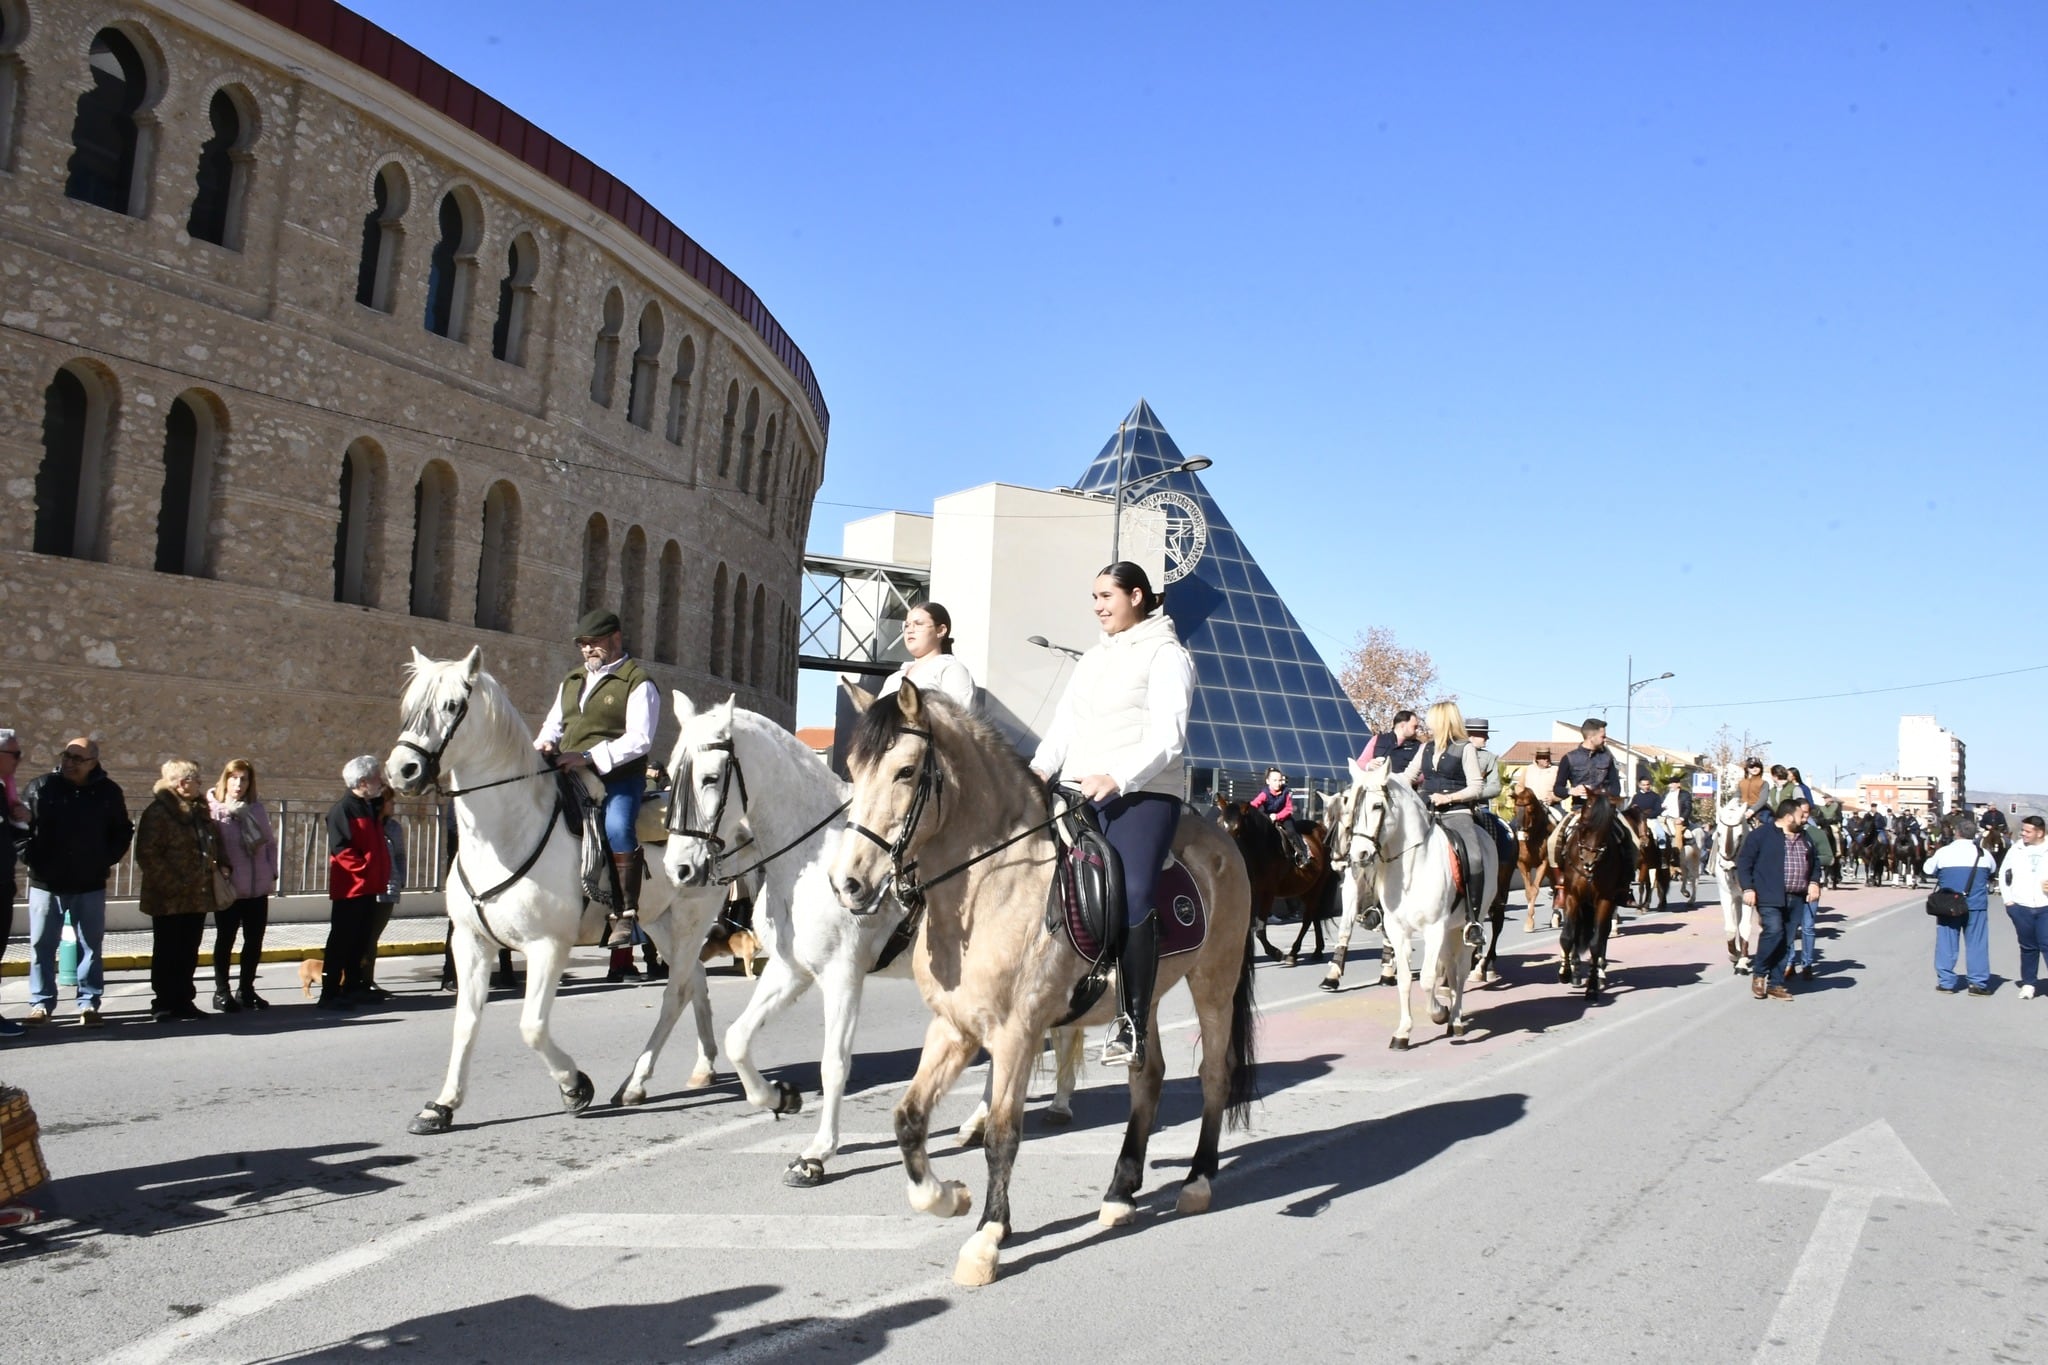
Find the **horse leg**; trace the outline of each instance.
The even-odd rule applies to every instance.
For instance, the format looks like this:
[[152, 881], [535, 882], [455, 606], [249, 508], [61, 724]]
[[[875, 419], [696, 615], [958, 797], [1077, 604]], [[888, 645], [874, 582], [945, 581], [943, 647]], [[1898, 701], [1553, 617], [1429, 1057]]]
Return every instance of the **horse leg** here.
[[[710, 1085], [715, 1078], [715, 1060], [718, 1055], [705, 966], [696, 954], [690, 954], [691, 1002], [699, 1046], [698, 1058], [686, 1083], [686, 1089], [698, 1089]], [[675, 960], [670, 959], [671, 977], [680, 969]]]
[[1602, 975], [1606, 960], [1606, 952], [1612, 924], [1613, 910], [1612, 904], [1603, 900], [1595, 902], [1593, 933], [1594, 937], [1593, 948], [1588, 965], [1588, 976], [1584, 994], [1586, 999], [1590, 1001], [1598, 998], [1602, 984]]
[[798, 972], [780, 953], [771, 954], [756, 983], [754, 991], [745, 1009], [726, 1031], [725, 1052], [741, 1081], [748, 1103], [778, 1115], [799, 1113], [802, 1105], [800, 1092], [786, 1083], [777, 1081], [772, 1088], [751, 1061], [751, 1043], [761, 1025], [800, 996], [811, 985], [811, 978]]
[[820, 1065], [821, 1084], [820, 1121], [817, 1133], [784, 1173], [784, 1184], [802, 1188], [814, 1187], [823, 1181], [824, 1162], [836, 1154], [840, 1138], [840, 1112], [846, 1090], [866, 975], [850, 958], [834, 962], [818, 979], [824, 1005], [824, 1044]]
[[1390, 1048], [1403, 1051], [1409, 1047], [1413, 1029], [1411, 1002], [1412, 981], [1409, 969], [1410, 937], [1405, 928], [1390, 919], [1386, 923], [1388, 943], [1393, 953], [1396, 976], [1395, 983], [1399, 998], [1399, 1017], [1396, 1030], [1389, 1044]]
[[1065, 1126], [1072, 1122], [1072, 1099], [1078, 1075], [1083, 1065], [1085, 1052], [1085, 1031], [1076, 1025], [1052, 1029], [1052, 1044], [1055, 1061], [1055, 1089], [1054, 1096], [1045, 1113], [1046, 1123], [1056, 1126]]
[[611, 1099], [614, 1105], [636, 1106], [645, 1102], [647, 1086], [660, 1053], [679, 1018], [686, 1002], [696, 1007], [700, 1052], [696, 1071], [692, 1074], [692, 1087], [706, 1083], [697, 1079], [699, 1072], [708, 1079], [716, 1046], [710, 1042], [711, 1030], [707, 987], [700, 962], [687, 973], [680, 965], [687, 958], [694, 962], [695, 952], [680, 953], [675, 913], [663, 913], [641, 925], [656, 949], [671, 967], [655, 1025], [632, 1071]]
[[971, 1196], [963, 1183], [937, 1180], [931, 1172], [927, 1148], [930, 1112], [972, 1058], [979, 1041], [966, 1037], [945, 1018], [934, 1017], [929, 1024], [917, 1072], [894, 1110], [893, 1122], [908, 1182], [908, 1199], [914, 1210], [952, 1218], [971, 1208]]
[[987, 1197], [981, 1224], [959, 1252], [953, 1276], [955, 1283], [973, 1288], [994, 1282], [1000, 1264], [1000, 1244], [1011, 1230], [1009, 1187], [1020, 1140], [1023, 1105], [1036, 1050], [1042, 1047], [1043, 1035], [1033, 1030], [1027, 1035], [1013, 1023], [988, 1041], [991, 1082], [990, 1115], [986, 1133], [985, 1152], [988, 1174]]
[[453, 1111], [463, 1102], [475, 1035], [489, 991], [489, 978], [492, 962], [491, 953], [477, 933], [457, 923], [451, 945], [458, 982], [449, 1065], [440, 1092], [408, 1123], [408, 1131], [419, 1136], [447, 1132], [452, 1124]]
[[[1283, 966], [1292, 967], [1298, 964], [1301, 946], [1307, 937], [1313, 916], [1317, 913], [1317, 908], [1311, 905], [1307, 898], [1300, 900], [1301, 910], [1301, 919], [1296, 937], [1291, 947], [1283, 960]], [[1317, 934], [1320, 941], [1320, 928], [1318, 922]], [[1319, 941], [1318, 954], [1322, 950]]]
[[1200, 973], [1199, 968], [1188, 976], [1189, 990], [1195, 1005], [1200, 1036], [1204, 1041], [1199, 1072], [1203, 1096], [1203, 1112], [1195, 1154], [1175, 1205], [1178, 1214], [1206, 1213], [1211, 1206], [1212, 1184], [1219, 1166], [1220, 1137], [1232, 1087], [1232, 1059], [1241, 1041], [1233, 1031], [1239, 1026], [1234, 1016], [1236, 984], [1226, 973], [1216, 972], [1221, 981]]
[[1358, 902], [1355, 888], [1351, 884], [1350, 878], [1346, 876], [1341, 893], [1343, 912], [1335, 937], [1331, 961], [1321, 985], [1323, 989], [1335, 991], [1342, 980], [1351, 940], [1358, 918]]
[[1450, 916], [1432, 922], [1423, 930], [1423, 954], [1420, 978], [1425, 990], [1428, 1013], [1433, 1024], [1445, 1024], [1450, 1017], [1439, 995], [1439, 988], [1444, 975], [1456, 965], [1456, 949], [1449, 947], [1454, 937], [1461, 939], [1461, 930], [1454, 936]]
[[565, 1109], [577, 1114], [588, 1108], [595, 1094], [590, 1078], [575, 1067], [572, 1057], [553, 1040], [548, 1026], [552, 1007], [568, 954], [567, 944], [557, 938], [534, 939], [523, 946], [527, 960], [527, 985], [520, 1023], [521, 1038], [541, 1057], [560, 1092]]
[[[1447, 1035], [1462, 1038], [1469, 1028], [1469, 1021], [1463, 1013], [1463, 996], [1468, 975], [1466, 964], [1468, 956], [1476, 957], [1476, 951], [1464, 943], [1462, 937], [1446, 935], [1449, 958], [1444, 981], [1450, 997], [1447, 1020]], [[1479, 969], [1476, 960], [1472, 963], [1474, 972]], [[1495, 919], [1497, 933], [1500, 920]]]
[[1148, 1028], [1146, 1052], [1142, 1066], [1131, 1070], [1129, 1081], [1131, 1111], [1126, 1127], [1124, 1142], [1114, 1168], [1111, 1183], [1097, 1214], [1101, 1226], [1114, 1227], [1130, 1224], [1136, 1217], [1134, 1199], [1143, 1182], [1147, 1149], [1156, 1118], [1165, 1069], [1163, 1046], [1157, 1032], [1157, 991]]

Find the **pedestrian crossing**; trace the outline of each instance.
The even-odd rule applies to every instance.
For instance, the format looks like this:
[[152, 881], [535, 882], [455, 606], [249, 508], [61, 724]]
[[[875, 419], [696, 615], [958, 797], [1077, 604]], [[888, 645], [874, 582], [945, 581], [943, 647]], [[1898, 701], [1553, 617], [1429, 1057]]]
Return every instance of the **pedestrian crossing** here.
[[766, 1251], [911, 1251], [952, 1230], [930, 1217], [866, 1215], [805, 1215], [587, 1212], [560, 1216], [496, 1240], [500, 1246], [619, 1250]]

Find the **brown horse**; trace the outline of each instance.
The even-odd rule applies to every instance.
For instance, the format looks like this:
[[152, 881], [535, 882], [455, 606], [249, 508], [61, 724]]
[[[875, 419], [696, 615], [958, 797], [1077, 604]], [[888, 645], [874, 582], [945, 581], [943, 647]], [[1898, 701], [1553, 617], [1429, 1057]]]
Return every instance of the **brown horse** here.
[[1625, 900], [1631, 875], [1632, 850], [1619, 813], [1605, 794], [1597, 792], [1581, 812], [1560, 852], [1562, 891], [1560, 901], [1562, 921], [1560, 983], [1573, 985], [1576, 962], [1582, 953], [1587, 957], [1586, 999], [1598, 998], [1616, 906]]
[[[1534, 795], [1525, 789], [1517, 788], [1514, 794], [1516, 813], [1517, 866], [1525, 889], [1525, 932], [1533, 932], [1537, 890], [1551, 878], [1548, 846], [1553, 824], [1548, 808]], [[1553, 914], [1559, 899], [1559, 889], [1552, 886]]]
[[[972, 1202], [963, 1184], [934, 1176], [926, 1147], [931, 1111], [981, 1047], [991, 1055], [990, 1115], [984, 1137], [989, 1190], [981, 1224], [956, 1258], [955, 1282], [977, 1286], [993, 1281], [1011, 1221], [1010, 1182], [1019, 1147], [1025, 1091], [1047, 1028], [1068, 1018], [1077, 986], [1092, 968], [1067, 935], [1046, 932], [1046, 908], [1059, 855], [1051, 835], [1046, 791], [1003, 735], [943, 697], [907, 682], [891, 697], [853, 699], [863, 710], [847, 758], [852, 781], [848, 828], [827, 873], [841, 904], [856, 915], [873, 913], [891, 886], [900, 902], [924, 904], [924, 920], [910, 953], [912, 973], [932, 1014], [916, 1074], [893, 1112], [912, 1208], [947, 1218], [965, 1213]], [[1200, 947], [1161, 958], [1144, 1054], [1129, 1070], [1130, 1117], [1099, 1218], [1106, 1227], [1132, 1223], [1162, 1088], [1166, 1060], [1157, 1023], [1158, 1001], [1184, 980], [1193, 999], [1201, 1044], [1202, 1115], [1196, 1148], [1175, 1208], [1184, 1215], [1208, 1211], [1224, 1121], [1241, 1125], [1255, 1096], [1253, 984], [1249, 892], [1241, 854], [1221, 829], [1205, 819], [1181, 819], [1174, 838], [1173, 854], [1195, 883], [1210, 918]], [[1074, 1024], [1106, 1023], [1116, 1010], [1112, 987]]]
[[[1242, 852], [1252, 891], [1252, 910], [1258, 941], [1268, 954], [1286, 967], [1297, 966], [1302, 944], [1313, 927], [1318, 959], [1325, 953], [1323, 921], [1337, 913], [1337, 879], [1331, 876], [1324, 829], [1317, 827], [1302, 835], [1311, 856], [1306, 864], [1296, 864], [1272, 819], [1240, 802], [1224, 801], [1219, 794], [1215, 802], [1220, 820]], [[1301, 906], [1300, 924], [1294, 944], [1284, 955], [1267, 939], [1267, 928], [1278, 901], [1292, 898]]]
[[1669, 908], [1670, 873], [1664, 850], [1656, 841], [1649, 817], [1634, 809], [1625, 809], [1622, 814], [1634, 835], [1637, 849], [1634, 883], [1639, 891], [1635, 902], [1645, 911], [1651, 909], [1651, 888], [1654, 883], [1656, 893], [1656, 909]]

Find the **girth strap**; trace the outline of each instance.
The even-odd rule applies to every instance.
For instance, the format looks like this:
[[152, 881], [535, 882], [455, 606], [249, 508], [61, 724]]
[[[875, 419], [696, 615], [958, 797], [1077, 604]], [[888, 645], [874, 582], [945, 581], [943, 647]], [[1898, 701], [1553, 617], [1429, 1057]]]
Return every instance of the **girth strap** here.
[[457, 877], [476, 910], [480, 924], [487, 936], [502, 949], [512, 947], [490, 927], [486, 903], [525, 877], [542, 855], [560, 818], [562, 805], [559, 794], [550, 809], [549, 818], [536, 845], [516, 870], [485, 892], [479, 894], [473, 887], [462, 864], [459, 851], [454, 861]]

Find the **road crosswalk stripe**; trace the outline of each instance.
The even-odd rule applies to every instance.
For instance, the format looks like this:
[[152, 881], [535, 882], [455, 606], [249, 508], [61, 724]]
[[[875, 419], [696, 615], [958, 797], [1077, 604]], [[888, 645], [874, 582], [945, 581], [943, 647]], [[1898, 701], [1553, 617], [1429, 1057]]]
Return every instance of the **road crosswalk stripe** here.
[[626, 1212], [566, 1214], [496, 1240], [499, 1246], [672, 1250], [877, 1251], [913, 1249], [950, 1229], [942, 1221], [917, 1216], [627, 1213]]

